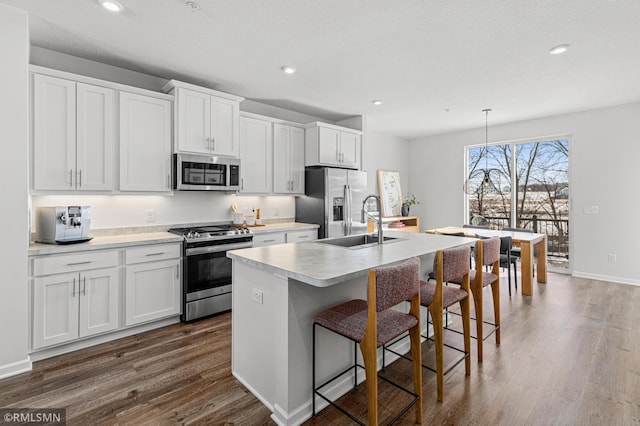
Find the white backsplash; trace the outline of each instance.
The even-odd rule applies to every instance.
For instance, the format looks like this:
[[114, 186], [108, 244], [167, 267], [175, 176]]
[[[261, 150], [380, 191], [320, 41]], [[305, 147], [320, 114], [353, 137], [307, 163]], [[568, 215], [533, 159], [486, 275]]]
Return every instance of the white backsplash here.
[[[173, 225], [187, 223], [200, 223], [231, 220], [230, 203], [236, 203], [240, 212], [247, 213], [259, 207], [262, 219], [277, 221], [282, 218], [295, 218], [295, 198], [288, 196], [256, 196], [232, 195], [220, 192], [176, 192], [171, 195], [31, 195], [31, 207], [44, 206], [91, 205], [91, 229], [100, 229], [131, 227]], [[31, 232], [35, 231], [32, 218], [31, 220]], [[148, 221], [148, 216], [153, 216], [155, 221]]]

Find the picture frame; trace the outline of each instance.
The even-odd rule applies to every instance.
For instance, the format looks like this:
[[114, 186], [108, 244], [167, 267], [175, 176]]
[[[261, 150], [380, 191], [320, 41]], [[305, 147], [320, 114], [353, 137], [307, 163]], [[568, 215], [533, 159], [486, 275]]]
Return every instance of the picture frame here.
[[402, 209], [402, 195], [399, 172], [387, 170], [377, 170], [378, 182], [382, 212], [382, 216], [389, 217], [400, 216]]

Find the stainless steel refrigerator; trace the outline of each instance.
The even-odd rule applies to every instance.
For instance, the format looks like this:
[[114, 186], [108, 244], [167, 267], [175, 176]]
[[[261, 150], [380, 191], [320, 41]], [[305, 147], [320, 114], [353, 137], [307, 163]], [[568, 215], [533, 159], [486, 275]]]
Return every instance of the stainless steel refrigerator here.
[[367, 173], [363, 171], [323, 167], [307, 167], [305, 171], [305, 196], [296, 197], [295, 208], [297, 222], [318, 224], [320, 226], [318, 238], [324, 238], [366, 233], [367, 225], [360, 222], [363, 201], [367, 195]]

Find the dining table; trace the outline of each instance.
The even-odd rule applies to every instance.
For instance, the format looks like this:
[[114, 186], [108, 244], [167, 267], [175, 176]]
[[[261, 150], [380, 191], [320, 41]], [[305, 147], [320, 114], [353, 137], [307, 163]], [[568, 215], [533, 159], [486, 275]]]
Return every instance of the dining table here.
[[466, 236], [471, 237], [475, 237], [479, 236], [486, 237], [504, 237], [508, 236], [512, 238], [513, 244], [521, 248], [521, 290], [523, 295], [533, 296], [533, 256], [535, 247], [537, 267], [537, 272], [536, 277], [538, 283], [547, 283], [547, 234], [517, 231], [496, 230], [480, 228], [448, 226], [446, 227], [426, 230], [425, 233], [436, 234], [458, 234], [462, 233]]

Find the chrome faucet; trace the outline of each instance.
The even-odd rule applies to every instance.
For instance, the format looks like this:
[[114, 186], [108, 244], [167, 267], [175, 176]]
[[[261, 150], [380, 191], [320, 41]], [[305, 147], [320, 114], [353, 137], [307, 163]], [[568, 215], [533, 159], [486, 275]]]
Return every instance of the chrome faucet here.
[[[361, 216], [361, 223], [365, 223], [365, 214], [371, 218], [377, 221], [378, 244], [383, 244], [382, 218], [380, 197], [375, 195], [368, 195], [364, 200], [362, 205]], [[367, 211], [365, 209], [366, 203], [370, 198], [374, 198], [376, 201], [378, 212], [378, 218], [377, 218]]]

